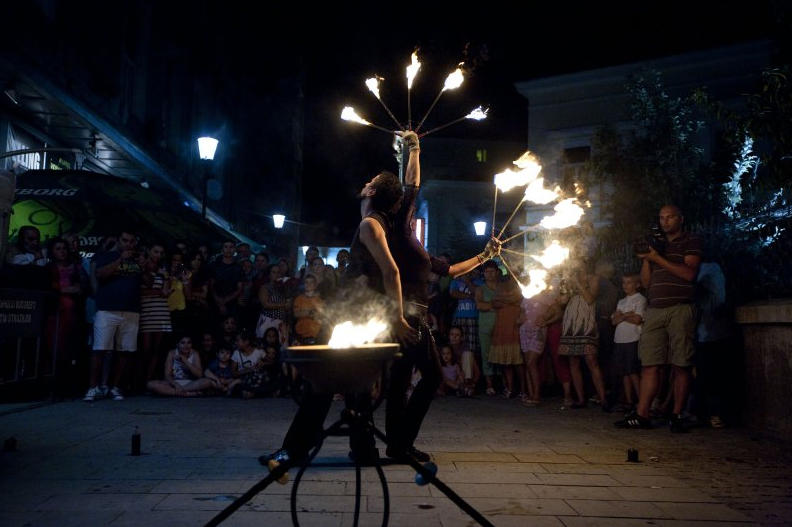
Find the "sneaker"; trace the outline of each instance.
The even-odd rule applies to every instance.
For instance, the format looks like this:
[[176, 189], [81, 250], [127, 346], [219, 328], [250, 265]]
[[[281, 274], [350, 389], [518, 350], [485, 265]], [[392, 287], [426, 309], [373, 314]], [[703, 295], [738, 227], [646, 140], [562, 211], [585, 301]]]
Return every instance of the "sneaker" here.
[[643, 417], [638, 414], [633, 412], [621, 420], [615, 422], [614, 426], [618, 428], [629, 429], [651, 429], [652, 427], [651, 420]]
[[117, 387], [113, 387], [109, 390], [109, 394], [108, 396], [112, 398], [115, 401], [120, 401], [124, 400], [124, 397], [122, 391]]
[[92, 402], [99, 398], [103, 398], [100, 388], [95, 386], [89, 389], [83, 399], [83, 401]]
[[413, 446], [411, 446], [403, 450], [392, 447], [389, 446], [386, 450], [386, 454], [389, 458], [406, 463], [407, 459], [412, 458], [422, 463], [430, 461], [431, 457], [429, 454], [419, 450]]
[[685, 420], [681, 414], [673, 414], [669, 420], [669, 428], [672, 433], [685, 433], [689, 431]]

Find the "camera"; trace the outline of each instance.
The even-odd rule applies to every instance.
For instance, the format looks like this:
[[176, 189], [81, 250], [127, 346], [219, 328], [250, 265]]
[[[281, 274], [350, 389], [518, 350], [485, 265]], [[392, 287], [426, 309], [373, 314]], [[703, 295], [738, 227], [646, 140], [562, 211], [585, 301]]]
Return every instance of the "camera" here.
[[654, 249], [659, 254], [664, 254], [666, 249], [667, 241], [665, 235], [662, 231], [659, 226], [653, 226], [648, 233], [636, 239], [633, 244], [633, 247], [635, 254], [644, 254], [649, 252], [650, 248]]

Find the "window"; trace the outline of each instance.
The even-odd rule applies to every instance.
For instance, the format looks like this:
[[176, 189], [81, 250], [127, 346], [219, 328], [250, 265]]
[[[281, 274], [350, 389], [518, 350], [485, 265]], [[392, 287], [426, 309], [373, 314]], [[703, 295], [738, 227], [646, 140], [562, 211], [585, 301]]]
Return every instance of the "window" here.
[[476, 152], [476, 156], [477, 162], [482, 163], [486, 163], [487, 161], [487, 150], [485, 149], [477, 149]]

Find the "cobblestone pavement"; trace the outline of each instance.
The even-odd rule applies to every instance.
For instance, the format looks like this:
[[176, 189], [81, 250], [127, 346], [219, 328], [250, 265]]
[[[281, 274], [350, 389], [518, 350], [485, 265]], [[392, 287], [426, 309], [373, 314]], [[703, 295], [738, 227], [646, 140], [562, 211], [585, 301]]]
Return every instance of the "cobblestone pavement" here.
[[[665, 428], [641, 431], [621, 431], [611, 425], [619, 417], [593, 408], [563, 412], [552, 398], [536, 408], [523, 408], [517, 401], [483, 398], [475, 399], [442, 398], [434, 402], [416, 446], [435, 454], [440, 478], [497, 526], [632, 526], [792, 524], [792, 454], [786, 444], [753, 438], [748, 430], [698, 428], [687, 434], [672, 434]], [[200, 526], [265, 475], [256, 456], [277, 448], [297, 406], [292, 400], [167, 399], [136, 397], [121, 401], [70, 401], [30, 408], [0, 409], [0, 441], [12, 436], [17, 439], [17, 451], [0, 453], [0, 525], [5, 526]], [[475, 524], [435, 487], [414, 484], [415, 473], [404, 466], [387, 466], [386, 471], [390, 495], [390, 526], [463, 526]], [[354, 470], [321, 467], [308, 470], [299, 489], [300, 525], [344, 527], [353, 523]], [[269, 486], [223, 524], [229, 526], [290, 525], [289, 484]], [[372, 468], [364, 470], [361, 525], [381, 525], [383, 505], [382, 493]], [[322, 461], [347, 459], [347, 438], [329, 438], [319, 455]], [[130, 438], [136, 426], [142, 435], [142, 456], [130, 457]], [[640, 463], [626, 463], [626, 449], [639, 449]], [[343, 403], [335, 403], [327, 423], [338, 416]], [[383, 424], [382, 408], [375, 415], [380, 428]]]

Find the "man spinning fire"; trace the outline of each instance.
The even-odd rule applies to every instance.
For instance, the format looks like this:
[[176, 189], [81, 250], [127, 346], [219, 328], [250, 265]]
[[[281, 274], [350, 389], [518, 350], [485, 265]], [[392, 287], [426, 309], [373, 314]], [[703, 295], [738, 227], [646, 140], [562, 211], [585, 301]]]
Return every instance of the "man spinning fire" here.
[[[396, 175], [383, 171], [367, 183], [359, 194], [362, 220], [350, 246], [350, 262], [345, 272], [346, 296], [356, 299], [355, 308], [358, 312], [367, 311], [361, 302], [383, 303], [383, 297], [388, 299], [392, 335], [401, 343], [403, 356], [392, 365], [386, 413], [387, 456], [403, 462], [408, 455], [427, 462], [429, 455], [419, 451], [413, 445], [437, 387], [441, 381], [440, 366], [434, 342], [426, 320], [427, 308], [426, 288], [430, 272], [458, 277], [500, 253], [500, 242], [494, 239], [489, 242], [483, 252], [465, 261], [450, 265], [429, 255], [416, 238], [411, 224], [420, 183], [419, 144], [418, 136], [412, 130], [402, 133], [402, 142], [409, 150], [404, 191]], [[260, 457], [259, 461], [272, 471], [282, 463], [301, 464], [321, 437], [323, 423], [332, 401], [331, 394], [318, 394], [309, 392], [304, 399], [284, 439], [281, 449], [269, 455]], [[363, 464], [376, 462], [373, 438], [350, 437], [351, 454], [363, 457], [355, 460]], [[408, 402], [404, 401], [413, 366], [418, 368], [422, 376]]]

